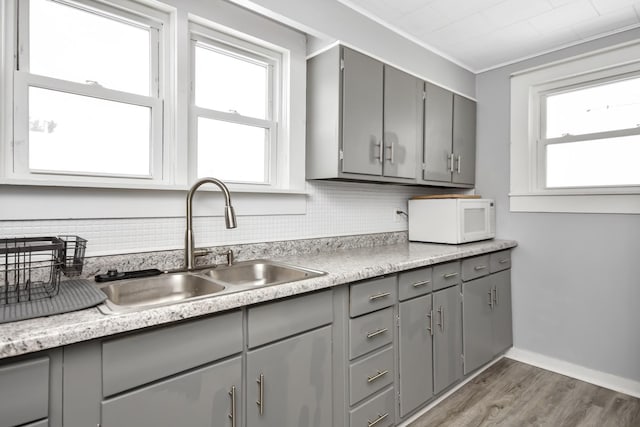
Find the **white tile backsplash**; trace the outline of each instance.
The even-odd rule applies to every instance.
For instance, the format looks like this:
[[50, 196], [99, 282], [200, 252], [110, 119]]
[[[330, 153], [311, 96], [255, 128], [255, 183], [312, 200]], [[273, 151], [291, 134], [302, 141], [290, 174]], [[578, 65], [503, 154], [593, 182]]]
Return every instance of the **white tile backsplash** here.
[[[213, 246], [259, 242], [400, 231], [407, 230], [406, 217], [394, 218], [394, 209], [400, 207], [406, 211], [408, 197], [443, 191], [438, 189], [392, 185], [315, 181], [307, 183], [307, 207], [305, 215], [277, 215], [255, 216], [238, 216], [238, 229], [226, 230], [222, 217], [199, 217], [194, 219], [194, 233], [197, 246]], [[0, 221], [0, 237], [72, 234], [80, 235], [88, 240], [87, 254], [92, 256], [101, 255], [175, 249], [184, 247], [185, 218], [131, 218], [129, 219], [30, 220]]]

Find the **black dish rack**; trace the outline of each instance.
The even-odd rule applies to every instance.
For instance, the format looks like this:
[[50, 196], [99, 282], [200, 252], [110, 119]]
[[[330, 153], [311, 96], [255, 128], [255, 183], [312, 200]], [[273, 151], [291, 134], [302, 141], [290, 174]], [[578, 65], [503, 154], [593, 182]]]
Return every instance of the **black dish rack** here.
[[79, 276], [82, 271], [87, 241], [79, 236], [60, 236], [56, 237], [21, 237], [0, 239], [0, 305], [5, 305], [54, 297], [59, 293], [61, 273], [67, 276]]

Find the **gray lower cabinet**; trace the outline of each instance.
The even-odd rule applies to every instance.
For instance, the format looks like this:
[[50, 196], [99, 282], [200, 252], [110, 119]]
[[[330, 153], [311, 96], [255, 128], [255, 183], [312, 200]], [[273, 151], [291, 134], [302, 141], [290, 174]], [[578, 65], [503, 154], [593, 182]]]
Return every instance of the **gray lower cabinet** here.
[[399, 394], [400, 398], [399, 405], [401, 418], [420, 407], [433, 396], [433, 373], [432, 369], [433, 361], [433, 327], [432, 294], [399, 303]]
[[433, 318], [434, 338], [433, 369], [434, 393], [437, 394], [444, 390], [457, 381], [462, 378], [462, 299], [458, 285], [433, 293]]
[[101, 427], [121, 427], [125, 426], [148, 427], [167, 427], [240, 426], [241, 403], [241, 357], [236, 357], [229, 360], [209, 365], [103, 401], [101, 407]]
[[465, 375], [480, 367], [491, 360], [498, 354], [512, 345], [512, 324], [511, 301], [510, 270], [505, 270], [463, 283], [464, 307], [463, 319], [464, 323], [464, 354], [465, 358], [464, 371]]
[[332, 425], [332, 400], [331, 325], [249, 351], [247, 355], [247, 414], [246, 427], [271, 427], [294, 426], [323, 427]]
[[60, 348], [31, 355], [8, 360], [0, 362], [0, 427], [13, 427], [18, 425], [44, 427], [62, 427], [62, 361]]

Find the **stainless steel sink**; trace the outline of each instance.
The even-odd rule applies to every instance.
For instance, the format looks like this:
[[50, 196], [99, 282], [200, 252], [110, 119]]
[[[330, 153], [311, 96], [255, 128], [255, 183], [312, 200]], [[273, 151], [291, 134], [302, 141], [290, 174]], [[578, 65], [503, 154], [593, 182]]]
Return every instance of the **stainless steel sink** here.
[[302, 280], [323, 275], [327, 273], [319, 271], [289, 265], [266, 260], [251, 260], [253, 261], [240, 262], [231, 266], [225, 267], [219, 267], [203, 272], [206, 276], [228, 287], [239, 286], [250, 288], [269, 286]]
[[198, 275], [186, 273], [174, 273], [151, 277], [121, 281], [99, 287], [107, 296], [105, 304], [111, 312], [119, 312], [132, 311], [153, 306], [165, 305], [173, 303], [211, 295], [223, 291], [226, 287]]
[[205, 268], [188, 272], [180, 272], [168, 273], [157, 276], [112, 282], [99, 287], [107, 296], [107, 300], [98, 308], [104, 313], [109, 314], [136, 311], [146, 308], [160, 306], [218, 295], [240, 292], [246, 290], [292, 282], [325, 275], [325, 272], [319, 271], [267, 260], [251, 260], [237, 263], [231, 266], [221, 266], [213, 268]]

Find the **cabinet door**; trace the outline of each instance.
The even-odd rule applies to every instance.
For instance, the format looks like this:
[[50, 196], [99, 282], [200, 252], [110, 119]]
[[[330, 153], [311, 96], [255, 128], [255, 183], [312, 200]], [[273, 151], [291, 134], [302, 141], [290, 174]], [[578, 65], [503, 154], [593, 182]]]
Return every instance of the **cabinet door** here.
[[331, 325], [251, 351], [247, 355], [247, 427], [267, 427], [298, 426], [323, 427], [332, 425], [332, 417], [331, 388], [332, 384], [331, 355]]
[[453, 183], [471, 184], [475, 184], [476, 130], [476, 103], [473, 101], [458, 95], [454, 95], [453, 106], [453, 152], [455, 156], [453, 179]]
[[[221, 363], [210, 365], [140, 389], [107, 400], [102, 403], [102, 427], [121, 427], [125, 426], [146, 427], [176, 427], [233, 426], [231, 415], [235, 416], [235, 425], [240, 426], [240, 412], [241, 357], [238, 357]], [[235, 391], [235, 397], [231, 394]]]
[[423, 177], [424, 180], [442, 181], [451, 182], [451, 163], [449, 158], [452, 152], [452, 130], [453, 108], [453, 96], [452, 92], [426, 82], [426, 95], [424, 115], [424, 137], [423, 160], [424, 164]]
[[343, 53], [344, 68], [343, 73], [342, 104], [342, 147], [343, 153], [342, 172], [372, 175], [382, 175], [382, 160], [384, 155], [382, 146], [383, 94], [383, 64], [363, 54], [344, 48]]
[[455, 286], [433, 293], [434, 339], [434, 362], [433, 366], [434, 374], [434, 393], [438, 394], [462, 377], [462, 314], [460, 290], [459, 286]]
[[499, 353], [512, 346], [513, 342], [512, 335], [512, 320], [511, 297], [510, 274], [510, 270], [504, 270], [490, 276], [493, 287], [494, 296], [493, 331], [494, 355]]
[[421, 96], [418, 79], [406, 73], [385, 65], [384, 70], [384, 163], [383, 172], [385, 176], [404, 178], [415, 178], [416, 172], [416, 154], [421, 128], [422, 118], [419, 109], [419, 100]]
[[463, 283], [464, 308], [463, 313], [464, 331], [463, 335], [464, 339], [464, 352], [465, 358], [464, 371], [465, 375], [471, 372], [491, 360], [494, 354], [493, 347], [493, 297], [491, 277], [490, 275], [467, 282]]
[[432, 311], [432, 295], [425, 295], [399, 304], [400, 325], [399, 330], [399, 352], [400, 416], [403, 417], [419, 407], [433, 395], [432, 356], [432, 332], [433, 328]]

